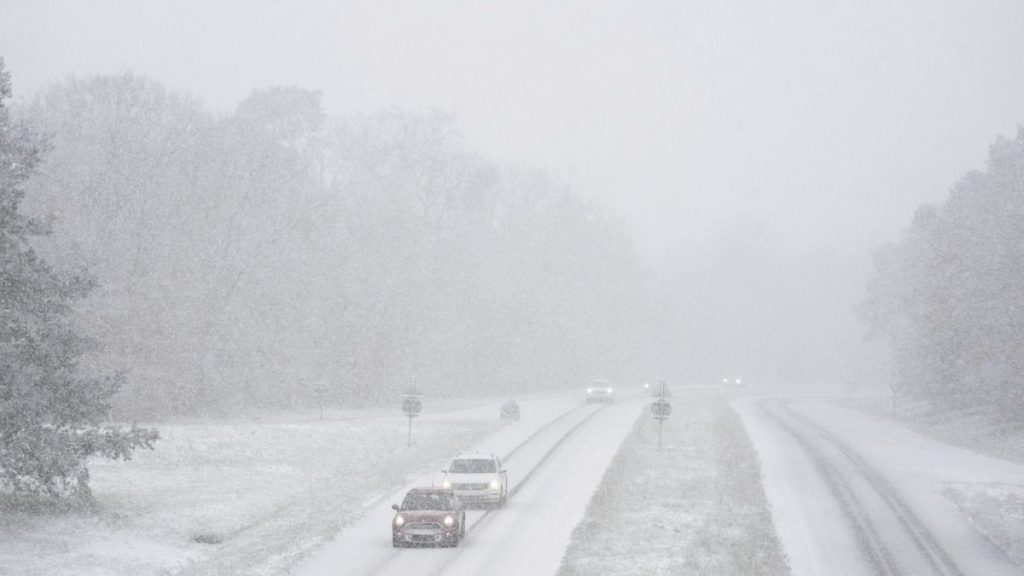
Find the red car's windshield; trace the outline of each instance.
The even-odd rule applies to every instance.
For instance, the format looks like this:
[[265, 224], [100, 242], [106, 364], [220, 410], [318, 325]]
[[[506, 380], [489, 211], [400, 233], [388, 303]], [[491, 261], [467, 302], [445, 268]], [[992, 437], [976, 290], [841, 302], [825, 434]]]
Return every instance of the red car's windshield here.
[[455, 507], [449, 496], [441, 494], [407, 494], [401, 506], [401, 510], [418, 511], [451, 510]]

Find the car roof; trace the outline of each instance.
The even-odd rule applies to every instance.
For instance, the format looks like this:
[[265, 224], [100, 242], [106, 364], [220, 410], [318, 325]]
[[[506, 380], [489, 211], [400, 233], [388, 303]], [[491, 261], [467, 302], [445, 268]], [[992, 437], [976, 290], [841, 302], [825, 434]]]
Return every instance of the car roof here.
[[452, 489], [448, 489], [437, 487], [419, 487], [410, 489], [407, 493], [407, 495], [447, 495], [451, 496], [455, 494]]
[[495, 455], [491, 453], [462, 453], [454, 457], [453, 460], [462, 460], [485, 459], [496, 459]]
[[599, 385], [611, 384], [610, 380], [606, 379], [594, 379], [590, 381], [590, 384], [601, 384]]

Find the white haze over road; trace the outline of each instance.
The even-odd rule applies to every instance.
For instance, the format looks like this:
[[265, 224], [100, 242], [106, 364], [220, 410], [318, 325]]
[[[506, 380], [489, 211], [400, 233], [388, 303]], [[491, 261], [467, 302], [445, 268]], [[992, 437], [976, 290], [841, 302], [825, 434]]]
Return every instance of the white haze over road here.
[[227, 110], [256, 88], [291, 84], [322, 90], [329, 113], [368, 113], [383, 108], [452, 111], [471, 144], [499, 160], [548, 167], [565, 176], [575, 190], [609, 201], [630, 223], [647, 258], [657, 262], [677, 259], [681, 241], [689, 254], [728, 230], [764, 224], [769, 234], [790, 246], [841, 245], [863, 249], [894, 236], [919, 203], [939, 199], [961, 173], [981, 165], [987, 146], [997, 134], [1010, 134], [1024, 118], [1024, 81], [1018, 59], [1024, 52], [1024, 5], [1015, 1], [818, 3], [801, 0], [778, 2], [558, 2], [417, 2], [188, 0], [143, 3], [124, 0], [29, 2], [0, 0], [0, 49], [23, 97], [66, 75], [135, 71], [187, 90]]
[[1024, 118], [1024, 79], [1018, 59], [1024, 51], [1024, 3], [996, 0], [966, 3], [915, 1], [894, 4], [880, 0], [830, 5], [798, 0], [762, 4], [753, 2], [496, 2], [477, 4], [446, 0], [426, 3], [313, 0], [297, 4], [280, 0], [41, 2], [0, 1], [0, 51], [16, 81], [16, 99], [28, 100], [38, 89], [65, 76], [135, 72], [188, 91], [219, 110], [230, 111], [254, 89], [286, 84], [322, 91], [324, 109], [335, 115], [369, 114], [379, 110], [438, 110], [453, 114], [468, 146], [504, 166], [547, 169], [568, 189], [606, 205], [622, 219], [640, 253], [680, 310], [680, 354], [654, 369], [712, 381], [732, 372], [762, 381], [829, 379], [873, 387], [885, 374], [884, 358], [863, 342], [864, 329], [851, 310], [863, 297], [873, 247], [895, 238], [919, 204], [940, 200], [958, 177], [982, 165], [986, 150], [997, 134], [1011, 134]]
[[287, 84], [321, 91], [325, 110], [336, 115], [369, 114], [379, 110], [437, 110], [453, 113], [469, 147], [504, 166], [543, 168], [575, 192], [611, 207], [678, 312], [680, 358], [669, 358], [653, 370], [712, 381], [735, 372], [761, 382], [835, 380], [853, 386], [875, 386], [887, 376], [884, 358], [862, 340], [865, 330], [851, 311], [864, 296], [872, 248], [895, 237], [921, 203], [938, 201], [965, 171], [982, 167], [986, 149], [998, 134], [1011, 134], [1024, 118], [1024, 79], [1018, 59], [1024, 51], [1024, 3], [999, 0], [963, 3], [914, 0], [896, 5], [882, 0], [824, 5], [806, 0], [775, 2], [558, 2], [376, 2], [312, 0], [298, 4], [278, 0], [45, 2], [0, 1], [0, 51], [16, 80], [17, 98], [27, 100], [42, 87], [65, 76], [135, 72], [187, 91], [227, 112], [254, 89]]

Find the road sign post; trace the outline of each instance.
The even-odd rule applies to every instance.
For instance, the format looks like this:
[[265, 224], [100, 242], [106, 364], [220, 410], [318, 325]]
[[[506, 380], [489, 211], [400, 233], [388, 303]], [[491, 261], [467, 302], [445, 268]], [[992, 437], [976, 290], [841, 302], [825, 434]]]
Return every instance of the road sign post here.
[[658, 449], [660, 452], [662, 445], [662, 435], [663, 423], [671, 414], [672, 409], [671, 404], [666, 400], [667, 388], [663, 379], [660, 383], [658, 400], [651, 404], [651, 411], [654, 418], [658, 420], [659, 425], [658, 444]]
[[319, 407], [319, 419], [323, 421], [325, 413], [325, 406], [331, 391], [328, 386], [322, 382], [315, 385], [314, 391]]
[[412, 430], [412, 421], [420, 412], [422, 408], [422, 403], [419, 392], [413, 383], [403, 397], [402, 404], [402, 410], [408, 419], [408, 425], [407, 446], [411, 446]]

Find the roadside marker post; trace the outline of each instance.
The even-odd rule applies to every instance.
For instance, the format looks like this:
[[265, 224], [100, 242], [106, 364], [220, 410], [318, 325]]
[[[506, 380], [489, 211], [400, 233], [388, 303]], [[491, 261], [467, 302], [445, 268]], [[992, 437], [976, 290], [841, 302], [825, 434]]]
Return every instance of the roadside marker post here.
[[319, 406], [319, 420], [324, 420], [325, 410], [325, 406], [330, 395], [330, 388], [325, 384], [321, 382], [316, 384], [314, 388], [314, 392]]
[[658, 400], [651, 404], [651, 411], [655, 419], [657, 419], [659, 424], [658, 431], [658, 450], [660, 451], [662, 447], [662, 435], [663, 423], [671, 414], [672, 409], [671, 405], [666, 399], [667, 388], [663, 379], [660, 384]]
[[407, 447], [411, 447], [412, 429], [412, 422], [415, 417], [418, 416], [422, 408], [422, 403], [420, 395], [414, 383], [403, 396], [402, 405], [402, 410], [408, 419], [408, 424]]

